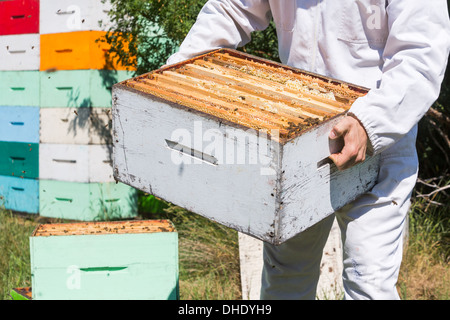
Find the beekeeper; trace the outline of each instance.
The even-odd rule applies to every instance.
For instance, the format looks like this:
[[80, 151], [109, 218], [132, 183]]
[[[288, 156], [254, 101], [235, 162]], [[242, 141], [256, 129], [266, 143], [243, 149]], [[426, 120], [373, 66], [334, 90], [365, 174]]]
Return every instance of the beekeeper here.
[[166, 63], [172, 64], [218, 48], [237, 48], [249, 42], [253, 31], [266, 29], [272, 16], [277, 28], [280, 58], [283, 64], [370, 88], [369, 94], [355, 101], [346, 117], [334, 127], [330, 134], [331, 139], [342, 137], [346, 143], [341, 152], [330, 156], [340, 170], [365, 160], [366, 154], [381, 154], [381, 164], [377, 183], [372, 190], [326, 219], [279, 246], [264, 243], [264, 266], [262, 280], [261, 299], [315, 299], [322, 252], [335, 216], [341, 229], [343, 245], [343, 280], [345, 299], [399, 299], [396, 284], [402, 257], [402, 237], [411, 195], [418, 173], [418, 161], [415, 146], [418, 122], [438, 97], [448, 58], [450, 43], [450, 27], [446, 0], [252, 0], [211, 0], [202, 8], [196, 22], [177, 52]]

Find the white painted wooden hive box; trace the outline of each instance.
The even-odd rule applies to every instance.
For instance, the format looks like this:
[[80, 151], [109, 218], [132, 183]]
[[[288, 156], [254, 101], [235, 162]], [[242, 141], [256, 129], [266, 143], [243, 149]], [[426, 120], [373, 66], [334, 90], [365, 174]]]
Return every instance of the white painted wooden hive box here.
[[338, 171], [327, 157], [340, 148], [338, 144], [330, 144], [328, 134], [357, 98], [366, 94], [367, 89], [258, 58], [232, 50], [221, 49], [184, 62], [157, 70], [117, 84], [113, 88], [113, 163], [115, 179], [246, 234], [274, 244], [280, 244], [336, 211], [373, 186], [378, 175], [379, 157], [368, 157], [365, 162], [345, 171]]

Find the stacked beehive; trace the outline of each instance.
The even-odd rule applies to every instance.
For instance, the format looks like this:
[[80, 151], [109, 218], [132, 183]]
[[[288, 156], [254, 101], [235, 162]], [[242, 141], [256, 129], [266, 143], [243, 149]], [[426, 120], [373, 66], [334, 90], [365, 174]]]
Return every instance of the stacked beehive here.
[[31, 213], [37, 213], [39, 209], [39, 163], [39, 42], [39, 0], [16, 1], [0, 1], [0, 121], [0, 206], [4, 206], [9, 209]]
[[[5, 142], [1, 147], [0, 174], [6, 176], [1, 182], [5, 207], [13, 210], [38, 213], [43, 216], [80, 220], [90, 220], [134, 216], [136, 203], [134, 189], [122, 184], [116, 184], [113, 178], [111, 162], [112, 145], [110, 127], [111, 88], [113, 84], [131, 76], [131, 72], [119, 64], [108, 59], [108, 45], [98, 41], [109, 27], [108, 6], [100, 1], [82, 0], [15, 0], [0, 2], [2, 36], [0, 42], [2, 53], [2, 74], [0, 78], [1, 93], [0, 98], [2, 126], [0, 139]], [[13, 193], [19, 193], [23, 196], [12, 204]], [[12, 187], [8, 180], [18, 184]]]

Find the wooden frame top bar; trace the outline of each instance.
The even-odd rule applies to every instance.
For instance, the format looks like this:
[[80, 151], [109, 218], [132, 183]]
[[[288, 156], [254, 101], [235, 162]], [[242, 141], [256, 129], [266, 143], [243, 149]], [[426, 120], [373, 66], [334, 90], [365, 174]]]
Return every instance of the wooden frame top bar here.
[[159, 69], [120, 83], [116, 86], [124, 86], [171, 102], [247, 128], [262, 130], [270, 134], [270, 130], [279, 130], [281, 140], [290, 139], [332, 117], [345, 113], [356, 99], [366, 94], [368, 89], [287, 66], [230, 49], [219, 49], [186, 61]]
[[167, 220], [131, 220], [129, 221], [94, 222], [69, 223], [47, 224], [38, 225], [32, 234], [32, 237], [49, 236], [89, 235], [121, 234], [151, 233], [162, 232], [177, 232], [171, 222]]

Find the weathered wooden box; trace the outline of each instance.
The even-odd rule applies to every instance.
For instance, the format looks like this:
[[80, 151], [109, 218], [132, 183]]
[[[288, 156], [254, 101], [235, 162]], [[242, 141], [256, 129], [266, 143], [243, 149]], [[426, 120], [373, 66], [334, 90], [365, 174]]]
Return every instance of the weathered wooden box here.
[[32, 300], [104, 300], [142, 299], [165, 300], [178, 298], [178, 235], [171, 222], [166, 220], [147, 220], [143, 221], [132, 220], [128, 221], [87, 223], [52, 224], [39, 225], [30, 237]]
[[367, 93], [367, 89], [230, 50], [223, 49], [116, 84], [113, 88], [113, 166], [116, 179], [237, 230], [273, 244], [279, 244], [299, 233], [345, 205], [373, 186], [378, 174], [378, 157], [370, 157], [363, 163], [345, 171], [338, 171], [328, 158], [329, 154], [339, 150], [343, 145], [330, 142], [328, 136], [332, 128], [345, 114], [355, 100]]

